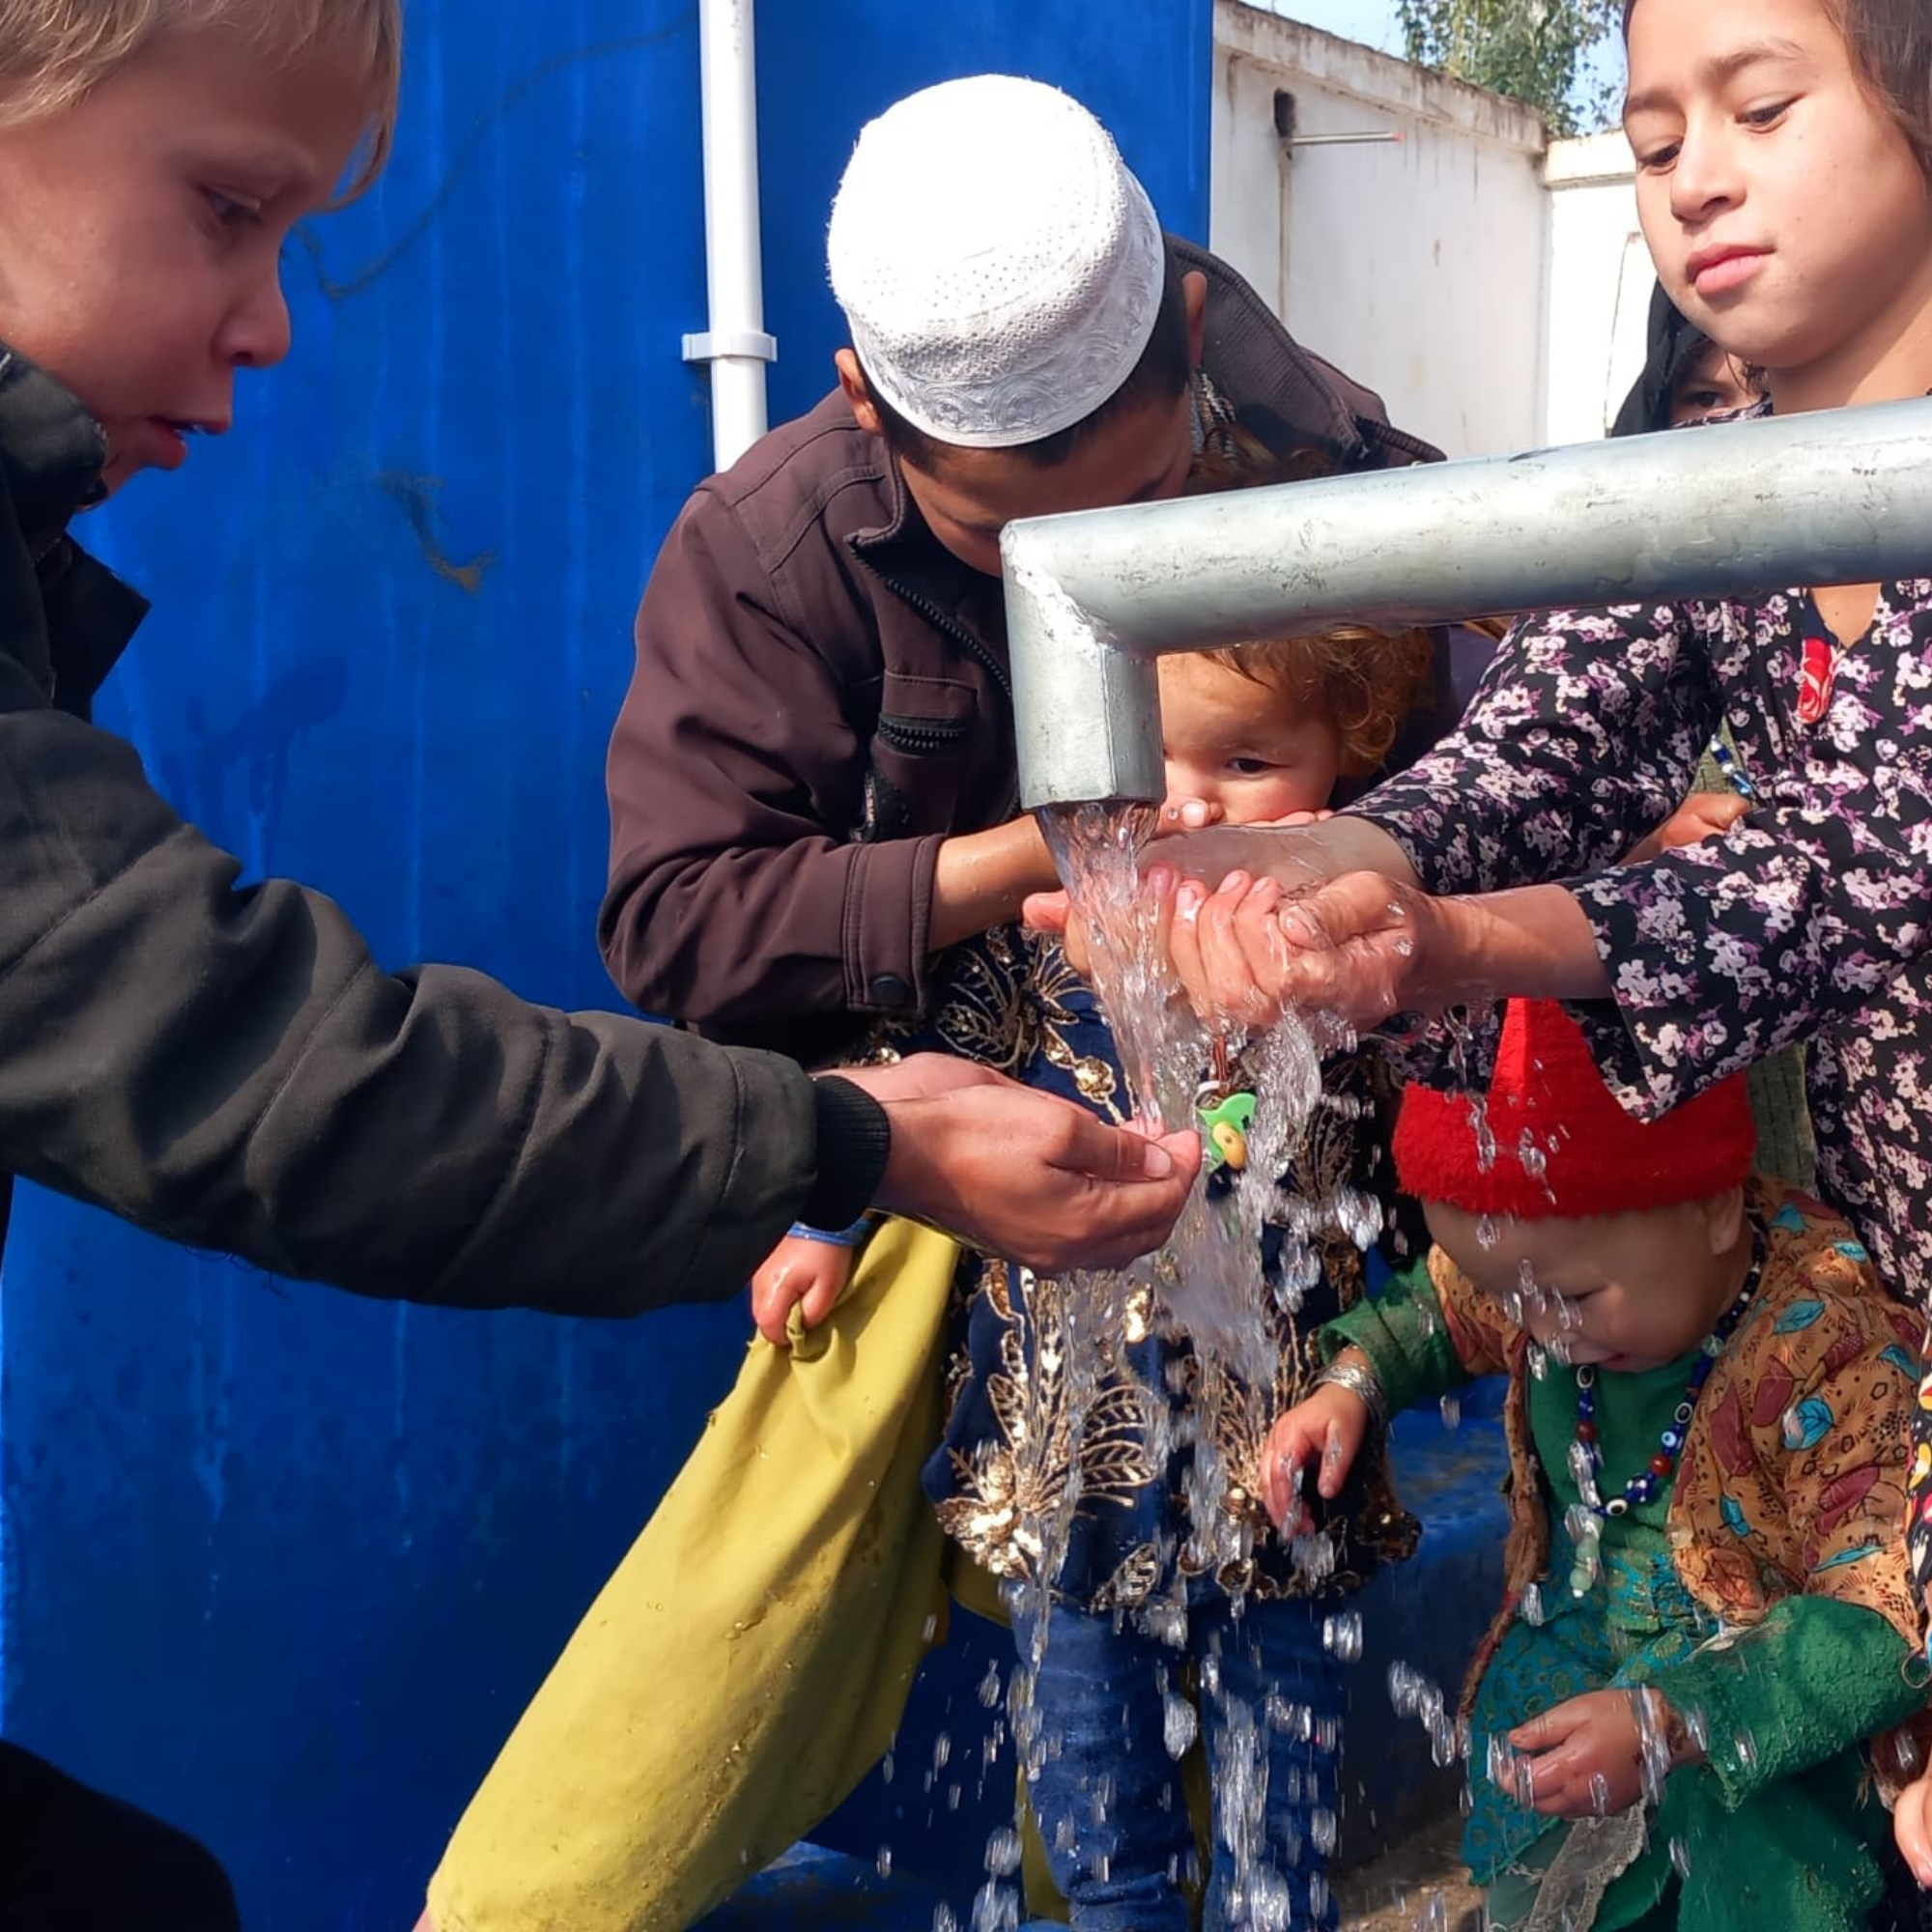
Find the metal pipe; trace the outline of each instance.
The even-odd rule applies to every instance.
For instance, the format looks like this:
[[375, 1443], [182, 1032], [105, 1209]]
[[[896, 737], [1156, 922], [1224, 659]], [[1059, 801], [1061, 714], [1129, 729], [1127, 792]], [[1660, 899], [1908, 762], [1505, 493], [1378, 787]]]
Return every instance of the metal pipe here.
[[1378, 144], [1404, 144], [1406, 138], [1403, 130], [1351, 131], [1290, 136], [1282, 140], [1284, 150], [1300, 150], [1321, 147], [1353, 146]]
[[767, 431], [766, 365], [777, 358], [777, 344], [763, 325], [753, 0], [700, 0], [699, 26], [708, 319], [707, 330], [683, 337], [683, 358], [710, 366], [715, 469], [724, 470]]
[[1478, 460], [1311, 481], [1013, 523], [1002, 536], [1022, 798], [1027, 807], [1109, 799], [1157, 801], [1164, 793], [1155, 658], [1165, 652], [1236, 644], [1338, 620], [1398, 627], [1568, 608], [1720, 597], [1923, 575], [1932, 539], [1932, 400], [1916, 400]]

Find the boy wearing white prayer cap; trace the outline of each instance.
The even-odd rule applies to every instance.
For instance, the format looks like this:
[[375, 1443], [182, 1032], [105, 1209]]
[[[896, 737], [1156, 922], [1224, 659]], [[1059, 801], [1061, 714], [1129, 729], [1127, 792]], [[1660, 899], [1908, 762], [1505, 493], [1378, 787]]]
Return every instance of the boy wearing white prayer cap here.
[[1017, 917], [1023, 896], [1056, 882], [1037, 828], [1019, 814], [998, 538], [1009, 520], [1177, 495], [1196, 452], [1243, 431], [1281, 456], [1310, 451], [1327, 469], [1373, 469], [1434, 458], [1437, 452], [1389, 427], [1378, 399], [1298, 346], [1241, 279], [1208, 253], [1163, 233], [1148, 197], [1097, 120], [1063, 92], [1027, 79], [986, 74], [934, 86], [900, 101], [863, 130], [831, 213], [829, 270], [852, 340], [837, 356], [838, 386], [808, 415], [774, 431], [693, 496], [659, 554], [637, 621], [637, 671], [609, 751], [613, 858], [599, 937], [614, 980], [637, 1007], [814, 1063], [838, 1058], [880, 1021], [919, 1011], [937, 954]]

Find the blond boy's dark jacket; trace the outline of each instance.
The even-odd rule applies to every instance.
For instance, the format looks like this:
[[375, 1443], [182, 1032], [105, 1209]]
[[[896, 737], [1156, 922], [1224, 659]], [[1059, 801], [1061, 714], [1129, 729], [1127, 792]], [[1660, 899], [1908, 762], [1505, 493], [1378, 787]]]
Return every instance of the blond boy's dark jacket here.
[[102, 435], [67, 390], [0, 343], [0, 1239], [14, 1175], [26, 1177], [179, 1241], [376, 1295], [469, 1306], [521, 1305], [602, 1316], [734, 1292], [795, 1216], [849, 1222], [875, 1187], [884, 1157], [885, 1119], [867, 1096], [764, 1055], [727, 1052], [635, 1020], [533, 1008], [476, 973], [440, 966], [388, 975], [333, 901], [283, 880], [237, 890], [240, 864], [179, 818], [150, 785], [132, 747], [89, 724], [91, 701], [148, 608], [68, 536], [69, 520], [100, 496]]

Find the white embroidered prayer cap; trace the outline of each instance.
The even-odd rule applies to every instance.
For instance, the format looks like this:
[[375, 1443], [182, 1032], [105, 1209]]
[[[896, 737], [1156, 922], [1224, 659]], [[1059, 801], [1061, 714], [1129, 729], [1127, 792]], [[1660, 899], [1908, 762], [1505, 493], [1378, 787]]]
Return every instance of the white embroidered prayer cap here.
[[1151, 204], [1106, 131], [1088, 110], [1055, 87], [991, 73], [940, 84], [905, 98], [863, 129], [833, 207], [828, 242], [830, 276], [861, 363], [876, 394], [912, 426], [947, 444], [1006, 449], [1044, 439], [1093, 414], [1130, 376], [1155, 327], [1166, 273], [1165, 243]]

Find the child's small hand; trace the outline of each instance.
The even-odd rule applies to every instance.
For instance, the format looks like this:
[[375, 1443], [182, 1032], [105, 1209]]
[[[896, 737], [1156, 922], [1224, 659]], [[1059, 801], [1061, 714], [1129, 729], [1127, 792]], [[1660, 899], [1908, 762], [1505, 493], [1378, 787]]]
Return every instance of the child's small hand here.
[[1300, 1500], [1300, 1484], [1296, 1479], [1311, 1464], [1318, 1465], [1317, 1493], [1328, 1501], [1339, 1495], [1364, 1441], [1371, 1414], [1361, 1398], [1346, 1388], [1331, 1384], [1319, 1387], [1276, 1420], [1264, 1452], [1264, 1504], [1279, 1532], [1287, 1536], [1302, 1535], [1312, 1528], [1312, 1519]]
[[1748, 802], [1734, 793], [1697, 793], [1690, 796], [1666, 821], [1627, 854], [1623, 864], [1639, 864], [1658, 857], [1662, 852], [1687, 846], [1722, 834], [1749, 812]]
[[1173, 836], [1191, 831], [1203, 830], [1226, 822], [1225, 810], [1220, 804], [1192, 797], [1170, 796], [1161, 808], [1155, 829], [1155, 838]]
[[1907, 1786], [1898, 1798], [1893, 1814], [1894, 1836], [1897, 1848], [1920, 1888], [1932, 1889], [1932, 1772], [1928, 1772]]
[[752, 1305], [755, 1324], [764, 1338], [779, 1348], [787, 1347], [789, 1315], [796, 1305], [808, 1329], [815, 1327], [829, 1316], [851, 1277], [855, 1257], [849, 1248], [788, 1234], [752, 1277]]
[[1571, 1819], [1621, 1813], [1644, 1799], [1642, 1743], [1634, 1698], [1647, 1695], [1658, 1725], [1670, 1743], [1670, 1769], [1694, 1757], [1682, 1725], [1658, 1692], [1616, 1689], [1588, 1693], [1563, 1702], [1508, 1734], [1506, 1742], [1521, 1757], [1525, 1780], [1518, 1796], [1539, 1814]]

